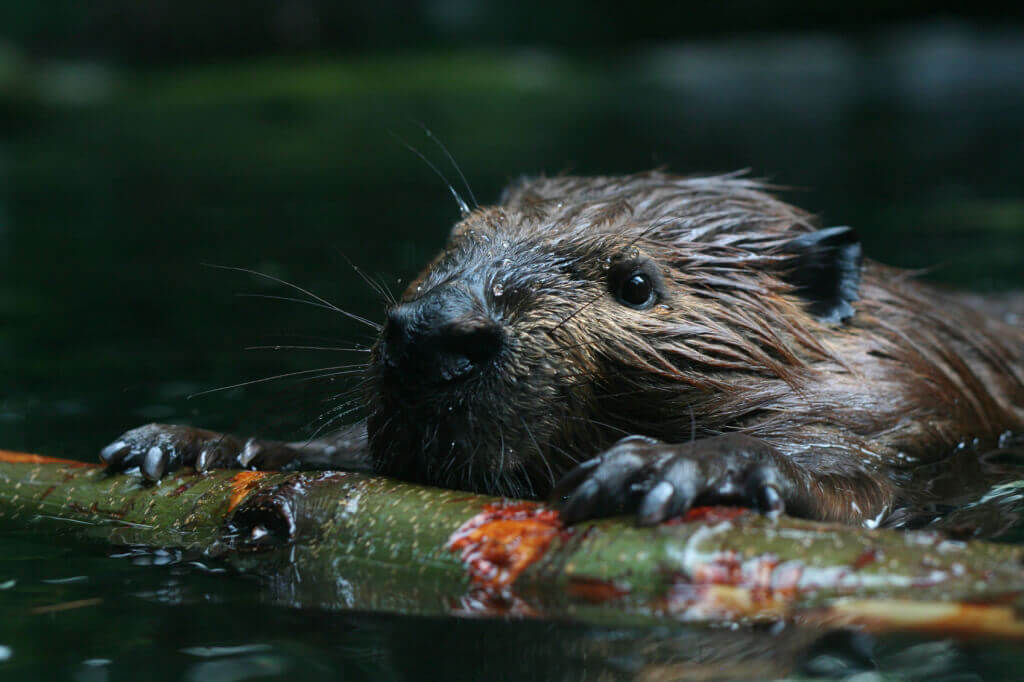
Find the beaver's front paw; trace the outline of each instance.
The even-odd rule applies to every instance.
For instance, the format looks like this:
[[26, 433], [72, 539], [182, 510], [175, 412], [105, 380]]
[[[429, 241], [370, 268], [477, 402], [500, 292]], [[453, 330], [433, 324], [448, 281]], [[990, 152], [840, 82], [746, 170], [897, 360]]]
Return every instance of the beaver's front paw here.
[[294, 460], [299, 453], [281, 443], [251, 439], [245, 440], [229, 435], [187, 426], [159, 424], [149, 424], [127, 432], [100, 452], [100, 458], [109, 471], [117, 472], [137, 467], [145, 478], [154, 481], [184, 466], [192, 466], [201, 471], [213, 468], [246, 468], [258, 465], [265, 468], [279, 468]]
[[773, 516], [780, 514], [789, 502], [798, 502], [802, 476], [791, 462], [766, 443], [743, 435], [725, 435], [682, 444], [667, 444], [647, 437], [631, 436], [620, 441], [607, 451], [570, 471], [554, 489], [554, 499], [565, 501], [561, 514], [563, 521], [570, 524], [591, 518], [634, 512], [640, 525], [651, 525], [683, 514], [694, 504], [734, 504], [753, 508]]
[[201, 469], [214, 466], [229, 466], [244, 446], [239, 439], [215, 432], [186, 426], [159, 424], [149, 424], [126, 432], [100, 452], [100, 458], [110, 472], [122, 471], [138, 467], [144, 477], [150, 480], [156, 480], [184, 466], [195, 466]]

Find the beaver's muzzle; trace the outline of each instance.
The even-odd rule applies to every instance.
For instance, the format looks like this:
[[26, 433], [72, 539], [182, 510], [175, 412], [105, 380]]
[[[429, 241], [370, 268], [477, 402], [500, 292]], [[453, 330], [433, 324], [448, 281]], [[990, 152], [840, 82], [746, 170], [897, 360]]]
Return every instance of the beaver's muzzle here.
[[431, 383], [448, 382], [469, 377], [483, 370], [497, 359], [506, 344], [501, 324], [494, 320], [484, 301], [458, 281], [435, 288], [420, 298], [397, 305], [388, 312], [380, 346], [379, 359], [381, 371], [395, 379], [417, 379]]

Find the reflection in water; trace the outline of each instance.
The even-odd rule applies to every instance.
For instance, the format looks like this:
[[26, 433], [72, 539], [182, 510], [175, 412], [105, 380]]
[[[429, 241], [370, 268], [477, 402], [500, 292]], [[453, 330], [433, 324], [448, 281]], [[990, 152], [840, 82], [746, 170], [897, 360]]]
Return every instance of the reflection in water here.
[[[928, 640], [909, 636], [879, 636], [778, 625], [746, 627], [599, 627], [547, 621], [399, 617], [379, 614], [282, 609], [253, 601], [250, 580], [211, 576], [186, 564], [160, 567], [140, 567], [81, 549], [67, 555], [64, 569], [93, 576], [89, 584], [64, 587], [61, 599], [76, 600], [98, 593], [108, 595], [101, 604], [86, 609], [70, 610], [45, 619], [26, 617], [17, 602], [7, 604], [7, 617], [0, 624], [0, 638], [11, 651], [11, 679], [128, 679], [145, 669], [147, 679], [234, 679], [373, 680], [470, 679], [646, 680], [776, 678], [796, 675], [837, 678], [878, 670], [912, 679], [967, 679], [1010, 674], [1014, 649], [996, 644]], [[4, 537], [5, 543], [26, 554], [43, 547], [35, 537]], [[26, 571], [17, 574], [27, 596], [37, 583]], [[42, 574], [57, 575], [57, 564], [46, 564]], [[75, 641], [75, 646], [52, 648], [53, 641]], [[45, 656], [35, 653], [40, 645], [48, 647]]]

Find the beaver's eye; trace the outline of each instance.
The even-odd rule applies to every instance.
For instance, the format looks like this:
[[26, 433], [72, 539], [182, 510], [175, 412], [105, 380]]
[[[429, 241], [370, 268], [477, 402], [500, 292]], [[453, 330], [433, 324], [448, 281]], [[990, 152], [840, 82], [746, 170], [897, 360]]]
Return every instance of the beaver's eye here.
[[645, 308], [654, 303], [656, 297], [654, 284], [650, 276], [643, 272], [635, 272], [623, 281], [617, 293], [619, 301], [631, 307], [638, 308]]

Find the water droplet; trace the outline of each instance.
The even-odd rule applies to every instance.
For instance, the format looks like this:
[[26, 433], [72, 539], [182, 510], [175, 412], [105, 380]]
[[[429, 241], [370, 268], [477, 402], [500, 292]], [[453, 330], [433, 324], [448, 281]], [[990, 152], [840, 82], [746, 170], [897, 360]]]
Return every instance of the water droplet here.
[[497, 298], [503, 296], [504, 290], [503, 284], [499, 283], [493, 284], [492, 291], [493, 295]]
[[632, 247], [629, 252], [629, 256], [631, 259], [635, 259], [639, 258], [640, 253], [638, 248], [636, 247]]
[[418, 293], [422, 291], [423, 287], [422, 283], [421, 285], [417, 285], [416, 290]]
[[513, 263], [514, 262], [510, 259], [506, 258], [501, 261], [501, 266], [504, 267], [510, 267]]
[[503, 241], [501, 244], [502, 248], [507, 249], [510, 247], [510, 243], [507, 241]]
[[655, 307], [658, 309], [665, 312], [671, 311], [671, 307], [669, 305], [665, 304], [659, 304]]
[[454, 405], [452, 404], [448, 404], [447, 407], [447, 411], [449, 412], [453, 412], [454, 410]]
[[605, 258], [607, 259], [602, 260], [600, 264], [600, 268], [604, 271], [610, 270], [611, 266], [611, 262], [610, 258]]

